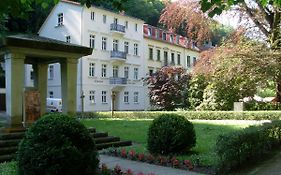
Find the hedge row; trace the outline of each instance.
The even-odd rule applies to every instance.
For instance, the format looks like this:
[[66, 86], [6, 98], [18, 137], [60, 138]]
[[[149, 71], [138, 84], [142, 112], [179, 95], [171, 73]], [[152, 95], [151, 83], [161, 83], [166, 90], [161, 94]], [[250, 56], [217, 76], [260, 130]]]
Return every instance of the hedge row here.
[[144, 111], [142, 112], [139, 111], [135, 112], [114, 112], [114, 116], [111, 115], [111, 112], [93, 112], [77, 113], [77, 117], [80, 118], [114, 118], [135, 119], [154, 119], [160, 115], [163, 114], [176, 114], [181, 115], [185, 117], [189, 120], [197, 119], [206, 120], [226, 120], [230, 119], [235, 120], [277, 120], [281, 119], [281, 111], [245, 111], [241, 112], [227, 111], [176, 111], [172, 112], [160, 111]]
[[266, 123], [262, 125], [251, 126], [240, 131], [235, 132], [219, 136], [217, 140], [215, 149], [217, 154], [219, 158], [218, 163], [218, 169], [221, 175], [227, 172], [244, 167], [257, 162], [263, 159], [267, 154], [272, 152], [275, 148], [281, 148], [281, 121], [274, 121], [271, 123]]

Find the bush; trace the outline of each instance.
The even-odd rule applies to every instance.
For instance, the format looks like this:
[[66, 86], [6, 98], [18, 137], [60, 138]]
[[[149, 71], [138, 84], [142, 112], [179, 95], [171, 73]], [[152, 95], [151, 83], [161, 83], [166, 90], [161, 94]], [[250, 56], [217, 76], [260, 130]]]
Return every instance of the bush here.
[[[184, 117], [189, 120], [199, 119], [204, 120], [277, 120], [281, 119], [281, 111], [244, 111], [240, 112], [234, 111], [179, 111], [175, 112], [161, 111], [142, 111], [138, 112], [130, 111], [131, 112], [115, 111], [113, 117], [111, 116], [111, 112], [97, 112], [97, 113], [93, 115], [93, 118], [110, 118], [131, 119], [154, 119], [164, 114], [173, 114], [180, 115]], [[84, 119], [88, 118], [92, 118], [90, 114], [84, 117], [82, 116], [80, 117]]]
[[271, 123], [266, 123], [262, 125], [255, 126], [251, 126], [240, 131], [231, 133], [225, 135], [219, 136], [217, 141], [215, 150], [219, 158], [218, 162], [218, 166], [220, 173], [226, 173], [230, 171], [235, 169], [240, 168], [246, 165], [250, 165], [250, 163], [255, 163], [260, 160], [264, 158], [266, 154], [271, 152], [275, 147], [280, 147], [281, 139], [281, 121], [274, 121]]
[[258, 102], [253, 101], [245, 103], [245, 109], [248, 110], [252, 111], [257, 110], [281, 110], [281, 104], [279, 103], [262, 102]]
[[163, 114], [157, 118], [153, 121], [149, 128], [148, 135], [148, 149], [151, 153], [162, 154], [166, 155], [172, 153], [178, 153], [183, 151], [188, 150], [195, 146], [196, 142], [195, 130], [194, 129], [193, 124], [183, 117], [178, 115], [172, 114]]
[[73, 118], [60, 114], [50, 114], [43, 117], [30, 127], [19, 146], [17, 158], [18, 164], [18, 170], [20, 175], [36, 175], [40, 174], [47, 175], [47, 174], [54, 175], [60, 175], [64, 174], [71, 175], [92, 175], [96, 174], [99, 162], [97, 158], [97, 153], [94, 141], [89, 134], [89, 132], [86, 127]]

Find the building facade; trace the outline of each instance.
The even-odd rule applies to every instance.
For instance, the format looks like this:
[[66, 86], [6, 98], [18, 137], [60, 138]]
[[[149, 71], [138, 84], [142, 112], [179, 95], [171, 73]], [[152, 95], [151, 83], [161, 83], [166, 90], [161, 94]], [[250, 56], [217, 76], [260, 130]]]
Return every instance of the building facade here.
[[[198, 56], [198, 51], [195, 47], [189, 48], [186, 38], [156, 28], [145, 24], [142, 20], [117, 13], [93, 6], [89, 8], [82, 6], [78, 3], [66, 0], [61, 0], [53, 9], [39, 31], [40, 36], [46, 37], [93, 48], [93, 54], [80, 58], [78, 66], [77, 85], [77, 111], [95, 111], [122, 110], [145, 110], [150, 108], [148, 93], [148, 89], [143, 81], [146, 77], [164, 66], [169, 66], [180, 65], [188, 69], [190, 69]], [[60, 64], [50, 64], [48, 71], [48, 98], [61, 98], [61, 87]], [[32, 77], [32, 66], [26, 67], [27, 76]], [[26, 84], [30, 85], [33, 83], [26, 79]]]

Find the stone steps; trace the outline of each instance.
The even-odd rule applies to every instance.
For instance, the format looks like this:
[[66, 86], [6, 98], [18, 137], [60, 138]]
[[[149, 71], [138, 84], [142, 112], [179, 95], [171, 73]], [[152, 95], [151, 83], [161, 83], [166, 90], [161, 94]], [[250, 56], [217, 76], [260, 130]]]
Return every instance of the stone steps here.
[[[20, 129], [16, 129], [14, 130], [9, 130], [10, 133], [0, 133], [0, 163], [6, 161], [10, 161], [15, 158], [16, 153], [18, 146], [18, 145], [24, 136], [25, 132], [25, 130]], [[95, 128], [88, 128], [90, 132], [90, 134], [93, 138], [96, 144], [96, 146], [98, 150], [105, 149], [111, 147], [115, 147], [128, 146], [132, 145], [132, 141], [120, 141], [120, 137], [109, 136], [108, 133], [104, 132], [97, 132]]]

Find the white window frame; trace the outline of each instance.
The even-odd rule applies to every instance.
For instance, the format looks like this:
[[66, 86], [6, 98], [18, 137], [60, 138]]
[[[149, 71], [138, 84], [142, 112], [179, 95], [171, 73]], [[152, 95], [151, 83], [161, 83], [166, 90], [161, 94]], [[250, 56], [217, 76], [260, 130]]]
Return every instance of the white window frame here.
[[128, 54], [129, 52], [129, 43], [130, 42], [126, 41], [124, 43], [124, 52]]
[[106, 77], [107, 75], [107, 65], [106, 64], [102, 64], [101, 71], [101, 77]]
[[95, 48], [95, 36], [96, 35], [90, 34], [89, 39], [89, 47], [91, 48]]
[[95, 18], [95, 12], [93, 11], [91, 11], [91, 20], [93, 20], [94, 22]]
[[123, 101], [125, 103], [129, 103], [129, 92], [127, 91], [124, 92]]
[[64, 17], [63, 13], [59, 13], [57, 16], [57, 23], [58, 21], [57, 26], [62, 26], [63, 24], [64, 19], [63, 15]]
[[107, 16], [105, 15], [103, 15], [103, 23], [106, 24]]
[[134, 68], [134, 80], [138, 80], [138, 75], [139, 69], [138, 68]]
[[119, 41], [117, 39], [113, 39], [113, 51], [118, 51], [119, 47]]
[[49, 65], [48, 69], [50, 70], [48, 70], [49, 74], [49, 80], [53, 80], [54, 78], [54, 65]]
[[136, 43], [134, 43], [134, 55], [137, 56], [138, 56], [138, 44]]
[[151, 47], [149, 47], [149, 60], [153, 60], [153, 48]]
[[102, 91], [101, 100], [102, 103], [107, 103], [107, 91]]
[[157, 49], [157, 61], [160, 61], [161, 59], [161, 50], [159, 49]]
[[69, 43], [71, 42], [71, 36], [69, 35], [67, 36], [66, 37], [66, 42]]
[[91, 62], [89, 64], [89, 77], [94, 77], [95, 75], [95, 63]]
[[90, 90], [89, 93], [89, 100], [91, 104], [94, 104], [95, 102], [95, 91], [94, 90]]
[[49, 91], [49, 98], [54, 98], [54, 92], [53, 91]]
[[181, 54], [179, 52], [177, 55], [177, 64], [180, 65], [181, 65]]
[[133, 100], [134, 98], [134, 103], [139, 103], [139, 92], [134, 92], [134, 97]]
[[102, 50], [107, 50], [107, 38], [106, 37], [102, 37]]
[[119, 77], [119, 66], [115, 65], [114, 64], [112, 68], [113, 72], [112, 70], [112, 76], [115, 78]]
[[152, 36], [152, 28], [148, 28], [148, 36]]
[[129, 68], [130, 67], [126, 66], [124, 68], [124, 78], [127, 78], [128, 80], [129, 76]]

